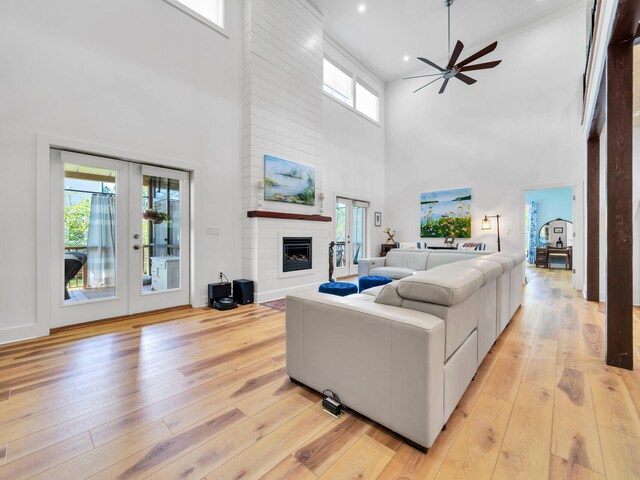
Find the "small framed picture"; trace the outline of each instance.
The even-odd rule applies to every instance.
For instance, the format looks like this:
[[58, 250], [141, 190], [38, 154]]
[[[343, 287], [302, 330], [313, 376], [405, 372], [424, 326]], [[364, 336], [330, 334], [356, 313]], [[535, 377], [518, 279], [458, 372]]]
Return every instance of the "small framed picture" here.
[[562, 227], [554, 227], [553, 231], [555, 232], [553, 233], [563, 233], [564, 228]]
[[382, 213], [380, 212], [375, 212], [374, 215], [374, 226], [377, 227], [381, 227], [382, 222], [381, 217], [382, 219]]

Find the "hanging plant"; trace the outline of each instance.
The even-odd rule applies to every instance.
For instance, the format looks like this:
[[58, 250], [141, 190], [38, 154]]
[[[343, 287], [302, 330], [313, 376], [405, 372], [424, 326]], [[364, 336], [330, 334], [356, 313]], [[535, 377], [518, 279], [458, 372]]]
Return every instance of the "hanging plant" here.
[[161, 224], [165, 221], [169, 221], [170, 217], [167, 213], [161, 212], [156, 211], [158, 210], [152, 209], [145, 209], [143, 212], [143, 218], [150, 221], [155, 224]]

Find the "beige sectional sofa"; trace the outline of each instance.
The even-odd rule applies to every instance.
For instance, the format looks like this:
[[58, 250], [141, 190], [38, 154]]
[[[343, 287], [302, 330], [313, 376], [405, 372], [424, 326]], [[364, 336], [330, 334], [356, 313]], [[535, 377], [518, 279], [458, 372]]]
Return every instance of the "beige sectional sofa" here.
[[288, 374], [294, 380], [319, 391], [330, 389], [339, 395], [344, 404], [396, 432], [423, 450], [431, 446], [474, 376], [478, 366], [521, 303], [523, 254], [499, 254], [468, 256], [419, 271], [384, 286], [346, 297], [338, 297], [311, 291], [288, 295], [286, 305], [286, 353]]

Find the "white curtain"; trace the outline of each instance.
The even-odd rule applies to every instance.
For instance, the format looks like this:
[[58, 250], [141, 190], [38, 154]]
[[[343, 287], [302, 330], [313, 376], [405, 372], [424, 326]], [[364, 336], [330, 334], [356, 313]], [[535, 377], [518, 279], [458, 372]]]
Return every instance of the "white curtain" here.
[[115, 285], [115, 256], [116, 238], [115, 225], [116, 219], [115, 196], [110, 194], [92, 194], [87, 245], [88, 247], [88, 281], [87, 288], [111, 287]]

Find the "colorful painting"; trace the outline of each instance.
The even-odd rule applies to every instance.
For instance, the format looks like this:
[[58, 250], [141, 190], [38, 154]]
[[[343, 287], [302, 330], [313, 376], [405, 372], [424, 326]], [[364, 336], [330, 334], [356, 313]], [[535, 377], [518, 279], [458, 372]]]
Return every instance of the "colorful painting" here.
[[443, 238], [451, 236], [458, 238], [471, 238], [471, 188], [462, 189], [446, 190], [434, 192], [421, 193], [421, 220], [420, 233], [422, 238]]
[[315, 169], [312, 167], [266, 155], [264, 157], [264, 199], [270, 201], [276, 201], [300, 204], [305, 205], [315, 205]]

